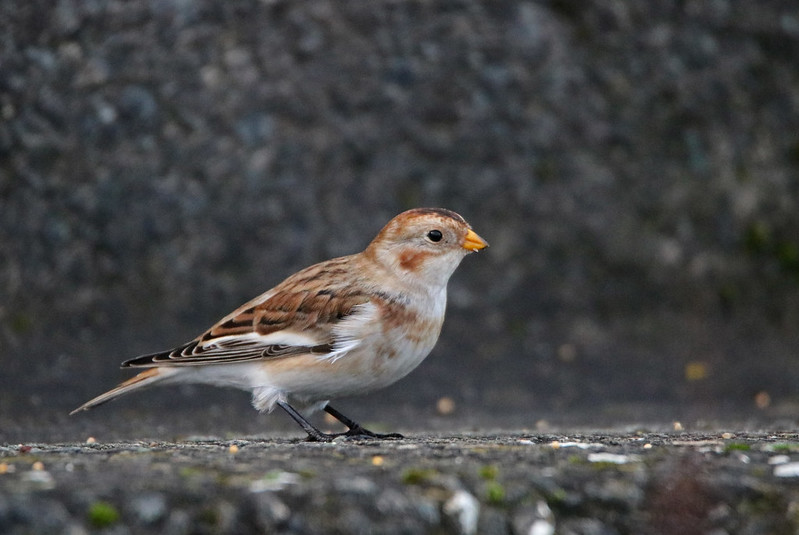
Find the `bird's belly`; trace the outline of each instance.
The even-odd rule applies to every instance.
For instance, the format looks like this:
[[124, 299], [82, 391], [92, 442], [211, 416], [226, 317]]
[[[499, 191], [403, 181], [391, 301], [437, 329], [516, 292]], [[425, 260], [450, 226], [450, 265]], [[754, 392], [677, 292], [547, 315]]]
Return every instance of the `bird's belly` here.
[[379, 342], [370, 343], [366, 341], [344, 355], [334, 360], [312, 355], [263, 363], [266, 382], [283, 392], [289, 400], [293, 400], [303, 404], [339, 397], [365, 393], [390, 385], [405, 376], [418, 366], [430, 352], [435, 342], [425, 343], [401, 337], [397, 339], [383, 336]]

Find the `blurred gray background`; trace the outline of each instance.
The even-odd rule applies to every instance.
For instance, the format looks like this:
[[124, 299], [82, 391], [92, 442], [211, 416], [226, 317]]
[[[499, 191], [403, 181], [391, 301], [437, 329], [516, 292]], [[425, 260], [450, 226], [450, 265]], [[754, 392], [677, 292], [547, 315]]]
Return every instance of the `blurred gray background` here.
[[[361, 250], [388, 219], [411, 206], [442, 206], [461, 212], [492, 248], [467, 258], [451, 281], [448, 319], [438, 347], [413, 375], [384, 392], [338, 404], [356, 419], [407, 429], [535, 428], [543, 419], [555, 424], [625, 425], [685, 419], [793, 427], [799, 405], [799, 60], [799, 14], [794, 0], [625, 2], [621, 0], [431, 1], [5, 0], [0, 9], [0, 440], [13, 441], [121, 436], [262, 433], [295, 427], [284, 415], [260, 416], [250, 408], [248, 394], [198, 386], [153, 390], [72, 418], [66, 412], [130, 375], [117, 369], [121, 360], [188, 341], [235, 307], [310, 263]], [[442, 415], [436, 404], [444, 396], [454, 401], [454, 412]]]

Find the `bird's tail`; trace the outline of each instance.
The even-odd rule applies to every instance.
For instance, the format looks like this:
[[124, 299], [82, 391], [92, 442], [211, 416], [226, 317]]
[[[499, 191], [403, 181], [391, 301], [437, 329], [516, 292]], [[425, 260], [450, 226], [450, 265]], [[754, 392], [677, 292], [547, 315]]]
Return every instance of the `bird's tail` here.
[[88, 410], [137, 389], [145, 388], [162, 381], [174, 374], [177, 370], [173, 368], [161, 367], [153, 367], [142, 372], [115, 387], [111, 390], [100, 395], [88, 401], [74, 410], [70, 412], [71, 415], [81, 411]]

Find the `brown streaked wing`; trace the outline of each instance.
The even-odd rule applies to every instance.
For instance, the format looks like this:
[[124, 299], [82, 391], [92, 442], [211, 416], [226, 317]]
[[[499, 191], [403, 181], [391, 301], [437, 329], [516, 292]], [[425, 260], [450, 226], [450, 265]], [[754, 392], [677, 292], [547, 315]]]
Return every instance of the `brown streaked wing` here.
[[322, 342], [332, 342], [332, 329], [335, 323], [352, 312], [354, 306], [370, 301], [363, 289], [355, 287], [361, 278], [350, 276], [353, 265], [358, 265], [356, 255], [334, 259], [311, 266], [296, 273], [271, 290], [268, 298], [242, 310], [237, 314], [227, 318], [213, 327], [200, 338], [202, 342], [206, 343], [217, 337], [254, 332], [265, 335], [285, 330], [295, 333], [306, 333]]
[[331, 344], [321, 344], [313, 346], [292, 346], [281, 344], [258, 344], [257, 342], [237, 341], [233, 338], [226, 343], [219, 344], [211, 349], [202, 349], [196, 340], [185, 345], [165, 352], [143, 355], [124, 362], [121, 367], [191, 366], [220, 364], [281, 358], [302, 354], [327, 354], [333, 349]]
[[[255, 299], [225, 318], [193, 341], [168, 351], [145, 355], [124, 362], [122, 367], [201, 365], [278, 358], [307, 353], [324, 354], [332, 350], [334, 325], [350, 314], [355, 306], [370, 301], [364, 290], [355, 287], [357, 282], [346, 275], [355, 258], [351, 256], [334, 259], [310, 267], [296, 273], [268, 292], [268, 297], [262, 300], [263, 296]], [[284, 330], [296, 334], [305, 334], [317, 344], [293, 346], [279, 343], [264, 343], [249, 335], [254, 333], [264, 336]]]

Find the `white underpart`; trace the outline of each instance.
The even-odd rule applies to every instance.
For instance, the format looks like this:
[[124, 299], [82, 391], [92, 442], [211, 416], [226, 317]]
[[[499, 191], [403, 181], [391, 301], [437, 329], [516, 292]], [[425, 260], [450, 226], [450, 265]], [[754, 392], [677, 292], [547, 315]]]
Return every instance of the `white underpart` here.
[[271, 412], [277, 401], [286, 401], [290, 393], [274, 382], [260, 361], [249, 361], [236, 363], [189, 367], [165, 367], [160, 370], [162, 374], [169, 374], [163, 378], [163, 383], [206, 384], [222, 387], [230, 387], [252, 392], [252, 402], [257, 410]]

